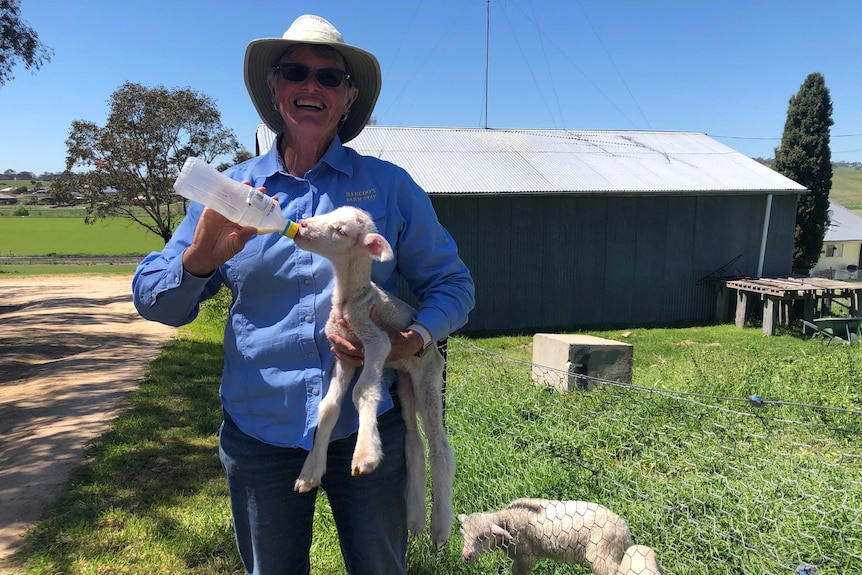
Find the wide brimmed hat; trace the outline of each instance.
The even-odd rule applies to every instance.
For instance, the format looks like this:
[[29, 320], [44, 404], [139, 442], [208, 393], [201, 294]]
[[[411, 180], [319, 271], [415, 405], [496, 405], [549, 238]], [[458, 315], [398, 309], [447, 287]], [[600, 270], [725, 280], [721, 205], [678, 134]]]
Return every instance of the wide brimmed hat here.
[[261, 118], [268, 127], [277, 133], [283, 130], [283, 121], [279, 112], [274, 109], [271, 92], [267, 84], [267, 79], [278, 59], [290, 46], [297, 44], [310, 44], [330, 46], [343, 55], [351, 76], [350, 82], [359, 88], [358, 97], [351, 107], [348, 117], [337, 131], [343, 143], [356, 137], [368, 123], [380, 91], [382, 82], [379, 62], [373, 54], [345, 43], [342, 34], [327, 20], [315, 15], [303, 15], [296, 19], [285, 32], [282, 38], [267, 38], [254, 40], [248, 44], [245, 55], [244, 68], [245, 83], [252, 100]]

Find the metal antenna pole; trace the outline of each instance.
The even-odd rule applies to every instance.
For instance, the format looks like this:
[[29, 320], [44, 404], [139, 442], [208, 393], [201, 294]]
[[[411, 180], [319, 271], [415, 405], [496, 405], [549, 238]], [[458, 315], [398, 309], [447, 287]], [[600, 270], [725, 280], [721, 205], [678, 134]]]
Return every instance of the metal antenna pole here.
[[488, 112], [489, 72], [489, 45], [490, 23], [490, 0], [486, 0], [486, 48], [485, 75], [484, 98], [484, 128], [488, 129]]

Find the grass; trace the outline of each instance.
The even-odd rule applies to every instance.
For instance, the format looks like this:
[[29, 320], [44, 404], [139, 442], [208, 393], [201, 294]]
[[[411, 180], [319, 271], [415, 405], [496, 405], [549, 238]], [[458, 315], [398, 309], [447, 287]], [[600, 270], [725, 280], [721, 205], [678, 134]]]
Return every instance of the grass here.
[[862, 170], [846, 167], [833, 168], [833, 175], [832, 188], [830, 194], [830, 199], [847, 208], [862, 214]]
[[[728, 573], [783, 573], [793, 557], [839, 557], [841, 568], [830, 571], [821, 563], [821, 573], [854, 573], [849, 555], [862, 539], [859, 445], [861, 430], [862, 391], [858, 387], [862, 358], [859, 347], [821, 345], [789, 331], [766, 339], [758, 329], [724, 325], [681, 329], [633, 329], [626, 338], [618, 331], [589, 333], [634, 345], [634, 381], [640, 388], [603, 386], [573, 398], [523, 383], [530, 376], [513, 360], [458, 353], [460, 346], [450, 346], [449, 372], [454, 378], [449, 390], [447, 416], [460, 467], [456, 491], [461, 509], [499, 508], [513, 498], [535, 493], [548, 498], [577, 498], [602, 502], [626, 517], [640, 540], [657, 548], [668, 573], [692, 573]], [[529, 338], [510, 338], [497, 348], [508, 357], [529, 358]], [[753, 412], [744, 398], [754, 395], [799, 405], [770, 406], [768, 414]], [[808, 408], [801, 404], [836, 406], [856, 410], [856, 414]], [[542, 573], [581, 573], [586, 571], [545, 566]], [[485, 563], [502, 573], [507, 562], [499, 556]], [[472, 341], [486, 349], [500, 344], [496, 339]]]
[[[751, 415], [749, 408], [732, 400], [756, 394], [769, 400], [862, 410], [862, 354], [859, 346], [825, 345], [787, 330], [774, 337], [764, 337], [759, 328], [721, 325], [680, 329], [634, 329], [629, 332], [594, 330], [591, 334], [633, 344], [635, 388], [601, 387], [594, 393], [554, 394], [530, 382], [531, 334], [486, 338], [460, 337], [450, 343], [447, 396], [447, 424], [459, 464], [455, 487], [457, 512], [499, 508], [510, 499], [526, 495], [599, 500], [628, 518], [640, 540], [658, 547], [670, 573], [709, 573], [721, 563], [723, 573], [790, 573], [778, 558], [837, 556], [861, 542], [862, 466], [857, 456], [832, 465], [859, 442], [859, 416], [782, 404], [770, 405], [770, 418]], [[217, 431], [221, 419], [218, 395], [226, 298], [223, 291], [218, 300], [204, 305], [200, 317], [165, 347], [112, 429], [88, 447], [88, 462], [75, 471], [51, 517], [37, 526], [14, 561], [24, 575], [110, 573], [137, 574], [230, 574], [242, 572], [233, 543], [225, 483], [217, 456]], [[508, 573], [508, 561], [500, 554], [483, 556], [476, 566], [461, 562], [458, 530], [440, 553], [432, 553], [427, 538], [410, 542], [408, 560], [410, 574]], [[333, 523], [325, 496], [319, 497], [311, 571], [316, 575], [344, 573]], [[587, 573], [579, 567], [543, 563], [534, 573]], [[707, 399], [677, 396], [680, 391], [720, 397], [718, 409], [707, 409]], [[841, 513], [808, 514], [818, 506]], [[843, 572], [824, 564], [822, 575]]]
[[88, 265], [78, 264], [49, 264], [45, 265], [31, 264], [0, 264], [0, 278], [5, 277], [35, 276], [46, 275], [68, 275], [91, 274], [132, 275], [137, 266], [133, 264], [92, 264]]
[[13, 215], [15, 210], [20, 207], [24, 207], [28, 213], [28, 217], [39, 218], [43, 217], [58, 218], [77, 218], [83, 220], [86, 215], [86, 208], [81, 206], [73, 207], [56, 207], [52, 205], [40, 205], [22, 204], [20, 203], [14, 206], [4, 206], [0, 207], [0, 216], [5, 216], [20, 217]]
[[204, 307], [200, 319], [175, 341], [170, 342], [152, 365], [138, 392], [129, 397], [128, 408], [109, 432], [94, 441], [88, 448], [88, 462], [71, 475], [67, 492], [50, 518], [38, 526], [26, 545], [24, 554], [30, 556], [25, 573], [241, 573], [234, 550], [229, 511], [226, 505], [226, 489], [216, 450], [220, 411], [218, 405], [218, 382], [221, 366], [221, 331], [209, 305]]
[[[9, 180], [0, 178], [0, 189], [4, 189], [8, 187], [15, 189], [22, 187], [25, 187], [31, 191], [36, 187], [30, 180]], [[44, 187], [50, 187], [50, 183], [36, 179], [37, 185]]]
[[[621, 331], [590, 331], [594, 335], [634, 344], [634, 382], [648, 391], [610, 388], [595, 394], [554, 395], [530, 384], [531, 334], [481, 338], [461, 337], [449, 347], [447, 422], [459, 465], [456, 481], [456, 512], [496, 508], [523, 494], [599, 500], [629, 518], [640, 539], [665, 551], [660, 556], [675, 573], [708, 573], [718, 564], [724, 573], [773, 573], [794, 571], [782, 558], [836, 556], [862, 545], [860, 456], [845, 457], [851, 445], [859, 445], [859, 415], [801, 407], [794, 404], [862, 410], [862, 357], [859, 346], [824, 345], [787, 330], [766, 339], [758, 328], [722, 325], [681, 329], [634, 329], [624, 338]], [[221, 298], [202, 307], [201, 316], [163, 349], [113, 428], [88, 446], [87, 462], [74, 472], [50, 517], [35, 527], [14, 559], [14, 572], [23, 575], [98, 574], [242, 574], [233, 541], [225, 482], [217, 456], [217, 432], [221, 417], [218, 397], [225, 301]], [[161, 239], [122, 219], [85, 227], [82, 213], [68, 218], [5, 217], [6, 207], [0, 207], [0, 255], [141, 255], [162, 246]], [[461, 560], [458, 530], [440, 553], [431, 553], [427, 539], [409, 543], [410, 574], [508, 572], [508, 561], [501, 556], [483, 556], [477, 565], [465, 566]], [[321, 494], [316, 516], [312, 574], [344, 574], [333, 522], [325, 496]], [[831, 199], [862, 212], [862, 172], [841, 168], [836, 169]], [[134, 266], [3, 266], [0, 273], [129, 273]], [[754, 395], [791, 405], [770, 406], [771, 418], [750, 416], [734, 400]], [[731, 399], [711, 408], [672, 394], [679, 391]], [[535, 574], [585, 573], [580, 567], [539, 564]], [[810, 515], [801, 507], [840, 512]], [[842, 572], [826, 564], [821, 575]], [[844, 572], [862, 572], [858, 561]], [[764, 559], [752, 549], [769, 549]]]
[[[163, 246], [162, 239], [129, 220], [111, 218], [92, 225], [83, 224], [85, 212], [84, 207], [25, 206], [31, 215], [24, 217], [14, 217], [10, 215], [16, 206], [0, 206], [0, 256], [93, 255], [144, 255]], [[831, 199], [862, 214], [862, 170], [841, 167], [834, 169]], [[12, 271], [8, 268], [0, 268], [0, 273]], [[23, 269], [17, 268], [14, 273], [26, 273]], [[32, 187], [29, 181], [18, 184]], [[0, 179], [0, 188], [4, 187], [4, 181]], [[70, 273], [67, 268], [60, 273]]]
[[144, 255], [154, 250], [161, 250], [165, 245], [161, 238], [129, 220], [114, 218], [87, 225], [82, 219], [72, 218], [42, 218], [30, 216], [26, 217], [0, 217], [0, 256], [98, 255], [103, 256]]

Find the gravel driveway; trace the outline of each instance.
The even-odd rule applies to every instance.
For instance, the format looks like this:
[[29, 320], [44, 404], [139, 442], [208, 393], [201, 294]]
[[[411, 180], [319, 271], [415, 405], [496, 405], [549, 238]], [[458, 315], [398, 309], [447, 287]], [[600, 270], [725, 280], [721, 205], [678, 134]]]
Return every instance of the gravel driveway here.
[[135, 388], [149, 363], [158, 356], [163, 343], [176, 334], [176, 329], [140, 319], [131, 302], [131, 277], [106, 275], [64, 276], [27, 276], [7, 278], [0, 275], [0, 448], [0, 565], [15, 550], [27, 528], [43, 517], [62, 490], [70, 470], [82, 462], [86, 444], [106, 430], [121, 407], [124, 395]]

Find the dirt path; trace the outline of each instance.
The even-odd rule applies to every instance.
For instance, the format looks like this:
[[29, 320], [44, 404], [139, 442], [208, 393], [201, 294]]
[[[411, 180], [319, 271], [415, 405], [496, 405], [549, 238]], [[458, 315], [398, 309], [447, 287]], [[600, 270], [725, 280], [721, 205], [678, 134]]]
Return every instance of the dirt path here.
[[28, 527], [43, 517], [50, 505], [60, 493], [69, 472], [82, 461], [86, 444], [106, 430], [117, 413], [124, 395], [135, 388], [147, 366], [160, 352], [161, 344], [175, 335], [176, 330], [139, 318], [131, 302], [131, 278], [127, 276], [45, 276], [41, 277], [0, 278], [0, 570], [6, 557], [14, 551]]

